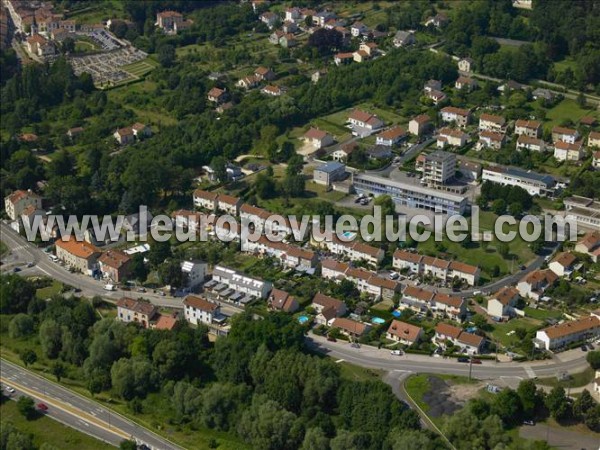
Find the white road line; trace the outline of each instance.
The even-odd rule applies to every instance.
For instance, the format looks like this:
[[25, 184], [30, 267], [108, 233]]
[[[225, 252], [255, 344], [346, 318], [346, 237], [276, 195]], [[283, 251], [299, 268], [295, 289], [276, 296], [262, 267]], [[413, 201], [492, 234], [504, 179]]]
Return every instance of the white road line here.
[[334, 362], [339, 363], [346, 361], [343, 359], [340, 359]]

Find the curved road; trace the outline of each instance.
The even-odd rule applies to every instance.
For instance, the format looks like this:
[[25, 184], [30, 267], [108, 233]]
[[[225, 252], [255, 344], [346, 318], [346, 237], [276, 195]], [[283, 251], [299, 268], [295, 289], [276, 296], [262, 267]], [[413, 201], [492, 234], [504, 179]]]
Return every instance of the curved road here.
[[49, 407], [47, 415], [71, 427], [116, 446], [125, 439], [133, 438], [140, 444], [144, 443], [154, 450], [177, 450], [181, 448], [149, 430], [94, 401], [35, 374], [23, 368], [4, 360], [0, 360], [0, 374], [3, 385], [13, 387], [16, 391], [12, 396], [28, 395], [38, 401], [46, 403]]

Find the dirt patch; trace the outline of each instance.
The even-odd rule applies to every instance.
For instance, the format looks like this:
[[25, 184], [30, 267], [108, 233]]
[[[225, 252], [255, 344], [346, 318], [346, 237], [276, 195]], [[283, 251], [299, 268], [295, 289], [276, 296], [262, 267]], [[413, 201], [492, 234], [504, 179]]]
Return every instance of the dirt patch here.
[[428, 376], [428, 382], [430, 386], [430, 390], [423, 395], [423, 401], [429, 406], [428, 411], [428, 415], [432, 417], [440, 417], [443, 415], [451, 415], [458, 410], [462, 408], [464, 404], [468, 399], [473, 397], [481, 387], [480, 383], [474, 384], [452, 384], [440, 378], [433, 376]]

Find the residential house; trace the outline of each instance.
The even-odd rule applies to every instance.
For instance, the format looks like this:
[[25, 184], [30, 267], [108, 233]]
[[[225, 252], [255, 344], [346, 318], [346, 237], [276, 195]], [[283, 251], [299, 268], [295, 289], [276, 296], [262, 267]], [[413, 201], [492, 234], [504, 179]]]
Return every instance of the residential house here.
[[321, 261], [321, 274], [324, 279], [328, 279], [336, 281], [343, 279], [345, 273], [349, 266], [348, 264], [343, 262], [337, 261], [333, 259], [326, 258]]
[[327, 72], [326, 70], [317, 70], [311, 74], [311, 82], [316, 84], [319, 80], [325, 76], [326, 76]]
[[377, 51], [378, 47], [378, 45], [374, 42], [362, 42], [359, 47], [359, 50], [366, 52], [369, 56], [369, 57], [373, 57]]
[[186, 321], [194, 325], [204, 324], [209, 325], [213, 323], [213, 319], [220, 315], [220, 307], [218, 304], [211, 302], [205, 298], [193, 295], [187, 295], [183, 301], [184, 307], [184, 316]]
[[447, 261], [443, 259], [426, 256], [398, 249], [394, 252], [392, 264], [394, 268], [402, 271], [406, 270], [419, 275], [429, 275], [445, 281], [454, 279], [455, 277], [460, 279], [470, 285], [477, 285], [481, 271], [478, 267], [466, 264], [456, 261]]
[[464, 331], [460, 328], [444, 323], [438, 323], [435, 328], [435, 334], [434, 338], [437, 343], [444, 348], [449, 340], [454, 346], [459, 347], [469, 355], [475, 355], [481, 353], [485, 340], [482, 336]]
[[600, 151], [594, 151], [592, 157], [592, 167], [595, 169], [600, 169]]
[[363, 128], [368, 130], [372, 132], [381, 128], [384, 126], [384, 122], [375, 115], [369, 113], [358, 109], [354, 109], [347, 119], [353, 126]]
[[387, 339], [409, 346], [418, 343], [424, 336], [424, 332], [422, 328], [397, 320], [393, 320], [389, 327], [386, 334]]
[[458, 126], [463, 128], [467, 126], [470, 120], [471, 114], [469, 110], [458, 108], [451, 106], [442, 108], [441, 113], [442, 121], [449, 123], [454, 122]]
[[596, 118], [592, 116], [583, 116], [579, 121], [580, 124], [587, 127], [594, 127], [598, 122]]
[[351, 338], [358, 338], [362, 336], [370, 330], [371, 326], [365, 323], [346, 318], [335, 318], [331, 324], [331, 328], [338, 329], [342, 334]]
[[528, 120], [518, 119], [515, 123], [515, 127], [514, 134], [521, 136], [527, 136], [533, 138], [539, 138], [542, 133], [542, 126], [541, 122], [534, 120]]
[[361, 49], [362, 50], [355, 51], [353, 54], [353, 61], [360, 63], [367, 61], [371, 59], [371, 55], [366, 51]]
[[506, 121], [504, 117], [484, 113], [480, 115], [478, 131], [491, 131], [499, 133], [503, 133], [505, 131]]
[[546, 101], [550, 102], [554, 100], [555, 96], [555, 94], [551, 91], [547, 89], [541, 88], [536, 88], [532, 93], [532, 97], [536, 100], [540, 99]]
[[517, 82], [513, 80], [508, 80], [508, 81], [501, 85], [497, 88], [498, 91], [504, 93], [521, 90], [526, 90], [527, 86]]
[[536, 347], [548, 350], [558, 350], [563, 348], [570, 344], [581, 342], [588, 339], [594, 339], [600, 336], [600, 319], [593, 313], [589, 316], [572, 321], [568, 321], [545, 328], [537, 332], [534, 342]]
[[460, 90], [464, 90], [468, 92], [470, 92], [478, 88], [478, 83], [476, 79], [470, 77], [460, 76], [459, 77], [455, 82], [455, 88]]
[[391, 147], [384, 145], [376, 145], [371, 147], [366, 150], [366, 153], [369, 159], [376, 160], [383, 160], [391, 158], [392, 154]]
[[304, 144], [310, 145], [316, 149], [319, 149], [334, 144], [334, 138], [328, 133], [322, 130], [317, 129], [311, 127], [303, 136]]
[[189, 289], [194, 289], [198, 286], [202, 284], [206, 278], [207, 272], [208, 264], [202, 261], [196, 260], [181, 261], [181, 270], [184, 275], [186, 279], [186, 287]]
[[99, 268], [102, 273], [102, 276], [111, 280], [116, 283], [120, 283], [130, 275], [131, 271], [131, 266], [132, 260], [130, 256], [119, 250], [113, 249], [115, 250], [109, 250], [105, 252], [98, 258]]
[[410, 31], [403, 31], [401, 30], [396, 32], [393, 39], [393, 43], [395, 47], [404, 47], [409, 46], [415, 44], [416, 41], [414, 33]]
[[282, 26], [282, 31], [286, 34], [292, 34], [298, 32], [298, 25], [294, 22], [288, 21], [284, 21], [283, 25]]
[[462, 321], [466, 314], [467, 301], [459, 297], [435, 292], [414, 286], [408, 285], [405, 289], [402, 294], [399, 304], [399, 309], [410, 309], [417, 312], [426, 313], [429, 311], [436, 317], [448, 317], [457, 321]]
[[436, 28], [441, 28], [445, 26], [449, 21], [448, 16], [442, 13], [439, 13], [434, 16], [430, 16], [425, 20], [424, 24], [426, 27], [431, 26], [435, 27]]
[[236, 86], [246, 89], [250, 89], [255, 87], [259, 85], [260, 81], [260, 79], [253, 75], [252, 76], [248, 76], [241, 79], [236, 83]]
[[473, 70], [474, 62], [471, 58], [467, 57], [463, 58], [458, 61], [458, 68], [460, 72], [470, 73]]
[[133, 322], [139, 324], [144, 328], [150, 328], [150, 322], [158, 312], [157, 308], [148, 301], [146, 300], [141, 300], [124, 297], [117, 301], [117, 319], [122, 322], [129, 323]]
[[117, 141], [119, 145], [126, 145], [134, 142], [135, 137], [133, 131], [131, 127], [127, 127], [123, 128], [117, 129], [113, 135]]
[[426, 97], [432, 100], [433, 104], [437, 106], [443, 102], [447, 99], [447, 95], [443, 92], [438, 90], [433, 90], [427, 91], [425, 94]]
[[17, 190], [5, 197], [5, 210], [8, 216], [13, 220], [17, 220], [27, 208], [32, 207], [36, 210], [42, 209], [42, 198], [30, 190]]
[[57, 239], [55, 243], [56, 251], [56, 255], [58, 259], [65, 262], [67, 266], [84, 274], [92, 276], [97, 267], [97, 262], [101, 252], [97, 247], [85, 241], [77, 241], [74, 236], [70, 236], [65, 240], [61, 238]]
[[354, 53], [350, 52], [339, 52], [341, 53], [337, 53], [334, 57], [334, 62], [337, 66], [349, 64], [354, 61]]
[[591, 147], [600, 148], [600, 132], [597, 132], [593, 131], [589, 133], [588, 140], [588, 146]]
[[347, 307], [344, 302], [335, 298], [325, 295], [321, 293], [317, 293], [314, 297], [310, 306], [315, 310], [316, 314], [315, 322], [318, 324], [330, 326], [336, 318], [344, 316], [347, 312]]
[[545, 142], [541, 139], [530, 136], [523, 134], [518, 137], [516, 145], [516, 149], [519, 151], [524, 150], [539, 152], [545, 152]]
[[290, 48], [294, 47], [298, 45], [298, 42], [294, 35], [290, 33], [286, 33], [288, 34], [285, 34], [279, 38], [279, 44], [284, 48]]
[[230, 215], [235, 216], [239, 215], [240, 208], [243, 202], [240, 198], [225, 194], [218, 194], [217, 200], [216, 209]]
[[489, 298], [487, 305], [487, 311], [488, 315], [498, 318], [512, 318], [515, 314], [515, 308], [520, 297], [518, 289], [510, 286], [505, 286]]
[[407, 138], [407, 132], [402, 128], [398, 126], [393, 127], [388, 129], [377, 135], [376, 142], [377, 145], [390, 146], [388, 147], [394, 146], [398, 144], [403, 140]]
[[166, 10], [168, 11], [157, 12], [157, 16], [156, 25], [160, 28], [167, 31], [174, 31], [176, 24], [181, 23], [184, 21], [183, 15], [179, 12]]
[[270, 256], [280, 261], [282, 265], [300, 270], [306, 270], [314, 268], [317, 264], [318, 260], [317, 256], [314, 252], [292, 245], [282, 242], [269, 240], [266, 236], [262, 235], [256, 240], [246, 240], [242, 243], [241, 250], [245, 252], [252, 252]]
[[196, 189], [193, 194], [193, 203], [196, 208], [201, 208], [210, 211], [216, 211], [217, 206], [218, 202], [218, 194], [213, 192], [206, 191], [201, 189]]
[[211, 102], [218, 104], [218, 105], [223, 103], [228, 100], [228, 95], [226, 91], [226, 89], [222, 89], [217, 87], [213, 87], [208, 93], [207, 95], [207, 99]]
[[585, 254], [589, 256], [593, 262], [598, 262], [600, 253], [600, 232], [592, 231], [585, 234], [582, 239], [577, 242], [574, 249], [576, 252]]
[[284, 35], [285, 37], [286, 33], [280, 30], [275, 30], [269, 37], [269, 42], [274, 45], [276, 45], [280, 44], [280, 40]]
[[548, 269], [536, 270], [531, 272], [521, 279], [517, 285], [518, 290], [520, 295], [525, 298], [529, 297], [537, 301], [541, 299], [545, 290], [557, 281], [558, 277], [552, 270]]
[[295, 7], [291, 7], [293, 8], [287, 8], [285, 12], [285, 18], [284, 20], [288, 22], [295, 22], [301, 20], [302, 16], [299, 8]]
[[84, 128], [82, 127], [73, 127], [68, 130], [66, 134], [72, 140], [76, 139], [84, 130]]
[[569, 277], [574, 270], [574, 265], [577, 260], [576, 256], [574, 254], [567, 252], [562, 252], [555, 257], [548, 265], [548, 268], [553, 272], [559, 277]]
[[332, 157], [334, 161], [347, 162], [349, 158], [353, 151], [354, 151], [358, 148], [358, 144], [355, 142], [352, 142], [341, 145], [340, 148], [332, 153]]
[[257, 78], [261, 81], [273, 81], [276, 77], [276, 75], [271, 68], [263, 67], [261, 66], [256, 69], [254, 75]]
[[408, 131], [412, 134], [416, 136], [421, 136], [427, 132], [431, 127], [431, 119], [428, 115], [425, 114], [414, 117], [409, 123]]
[[313, 175], [313, 181], [318, 184], [324, 185], [330, 187], [334, 181], [338, 181], [344, 178], [346, 173], [346, 166], [339, 162], [335, 161], [331, 161], [319, 166], [314, 170]]
[[259, 16], [260, 21], [267, 25], [268, 29], [273, 29], [275, 26], [280, 20], [279, 16], [276, 14], [272, 12], [268, 11], [266, 11]]
[[563, 141], [572, 144], [574, 144], [580, 137], [578, 130], [557, 126], [552, 129], [552, 139], [555, 144], [560, 141]]
[[137, 122], [130, 127], [133, 133], [133, 134], [136, 138], [141, 140], [142, 139], [151, 136], [151, 131], [150, 127], [149, 127], [144, 124]]
[[356, 22], [351, 26], [350, 31], [352, 36], [355, 37], [359, 37], [367, 34], [369, 30], [367, 26], [364, 23], [360, 22]]
[[468, 182], [474, 181], [478, 180], [481, 176], [482, 170], [482, 164], [473, 162], [466, 160], [460, 160], [458, 163], [458, 170], [462, 175], [462, 179]]
[[491, 131], [482, 131], [479, 135], [479, 144], [481, 148], [485, 147], [497, 150], [499, 150], [505, 143], [506, 138], [504, 133], [502, 133]]
[[442, 89], [442, 82], [439, 80], [429, 79], [425, 84], [423, 90], [425, 93], [437, 90], [437, 91], [441, 91]]
[[469, 139], [469, 135], [457, 129], [443, 128], [439, 130], [437, 138], [437, 144], [436, 144], [438, 148], [444, 148], [448, 146], [460, 147], [465, 146]]
[[458, 279], [466, 283], [470, 286], [474, 286], [478, 283], [481, 272], [479, 267], [457, 261], [451, 261], [450, 263], [449, 270], [447, 276], [448, 279]]
[[257, 298], [261, 298], [266, 299], [273, 286], [271, 282], [248, 276], [235, 270], [221, 265], [216, 265], [213, 270], [213, 280], [218, 283], [226, 285], [231, 290]]
[[582, 141], [576, 141], [575, 143], [571, 143], [563, 141], [559, 141], [555, 143], [554, 158], [559, 161], [578, 161], [582, 159], [584, 155], [584, 151]]
[[267, 85], [261, 89], [261, 93], [272, 96], [281, 96], [284, 92], [282, 88], [278, 86], [272, 85]]
[[274, 288], [269, 295], [268, 300], [267, 298], [268, 308], [271, 310], [284, 312], [288, 313], [292, 313], [296, 312], [299, 308], [299, 304], [297, 300], [287, 292], [279, 289]]
[[263, 209], [249, 204], [243, 203], [240, 208], [240, 217], [242, 220], [242, 224], [246, 223], [252, 223], [254, 228], [258, 228], [265, 229], [267, 220], [271, 214], [267, 211]]

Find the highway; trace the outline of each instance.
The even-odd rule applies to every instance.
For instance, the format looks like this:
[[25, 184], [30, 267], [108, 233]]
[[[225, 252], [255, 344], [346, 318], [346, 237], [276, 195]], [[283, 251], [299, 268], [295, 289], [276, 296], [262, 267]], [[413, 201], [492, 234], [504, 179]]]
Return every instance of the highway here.
[[76, 393], [5, 360], [0, 360], [0, 376], [3, 387], [10, 386], [17, 391], [9, 396], [16, 398], [22, 395], [27, 395], [33, 398], [37, 403], [42, 402], [48, 406], [48, 410], [45, 414], [54, 419], [59, 421], [68, 426], [83, 432], [108, 443], [118, 446], [122, 440], [133, 438], [140, 444], [145, 444], [155, 450], [177, 450], [181, 448], [145, 428], [140, 426], [94, 401]]

